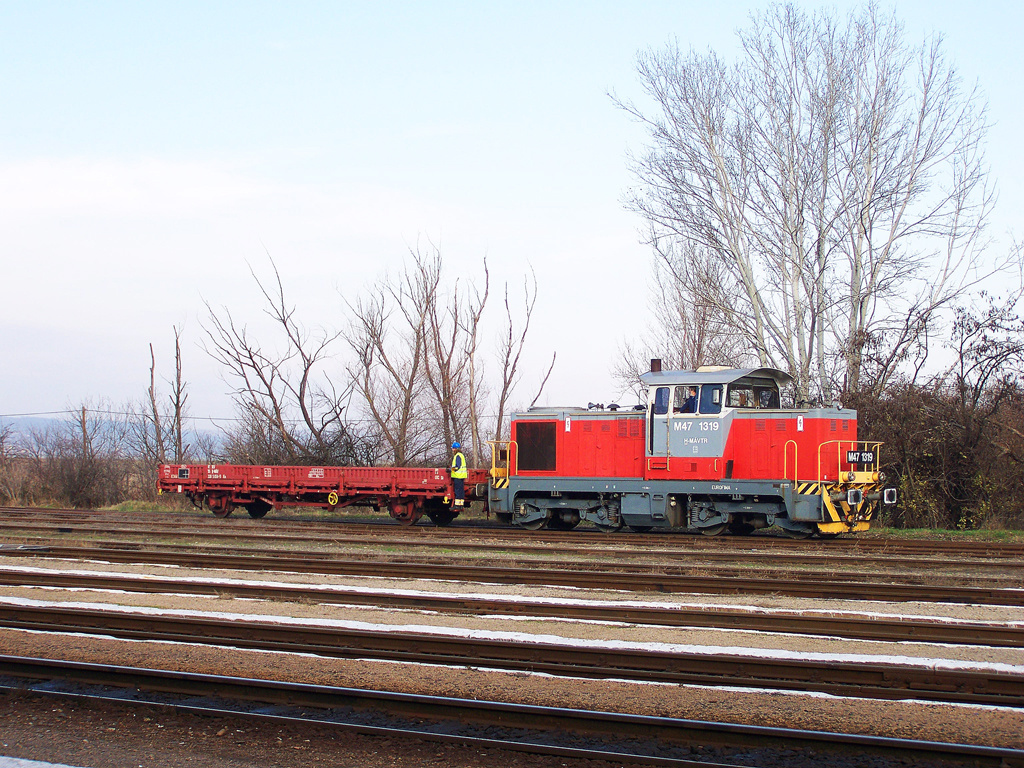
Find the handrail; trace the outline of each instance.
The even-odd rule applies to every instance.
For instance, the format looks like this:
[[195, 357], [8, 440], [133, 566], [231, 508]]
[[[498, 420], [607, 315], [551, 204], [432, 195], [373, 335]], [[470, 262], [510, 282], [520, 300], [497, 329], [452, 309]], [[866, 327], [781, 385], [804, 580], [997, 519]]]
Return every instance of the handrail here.
[[794, 448], [794, 474], [793, 481], [794, 485], [798, 485], [798, 475], [799, 471], [798, 456], [798, 443], [794, 440], [790, 439], [784, 446], [784, 467], [783, 478], [788, 480], [788, 450], [790, 445], [792, 444]]
[[[518, 445], [516, 441], [508, 440], [488, 440], [488, 444], [492, 446], [491, 455], [492, 460], [491, 477], [497, 477], [497, 470], [505, 469], [506, 477], [517, 474], [518, 470]], [[504, 467], [498, 467], [498, 458], [501, 446], [505, 446], [507, 453]], [[513, 452], [515, 456], [514, 464], [512, 460]]]
[[[839, 480], [840, 468], [843, 462], [842, 453], [844, 444], [851, 447], [847, 450], [871, 450], [874, 454], [874, 460], [869, 471], [878, 472], [880, 464], [880, 448], [884, 443], [880, 441], [837, 440], [823, 442], [819, 445], [818, 454], [817, 477], [818, 481], [822, 481], [822, 455], [825, 448], [834, 444], [836, 446], [837, 474], [836, 480]], [[866, 446], [861, 449], [857, 446]]]

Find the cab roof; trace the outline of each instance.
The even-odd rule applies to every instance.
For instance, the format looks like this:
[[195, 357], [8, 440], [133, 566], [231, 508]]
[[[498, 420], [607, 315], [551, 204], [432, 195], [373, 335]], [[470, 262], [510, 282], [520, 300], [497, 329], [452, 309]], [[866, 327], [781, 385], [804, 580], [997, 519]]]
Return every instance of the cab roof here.
[[775, 381], [780, 388], [794, 380], [790, 375], [778, 369], [767, 367], [746, 369], [723, 369], [688, 371], [670, 371], [648, 372], [640, 376], [641, 382], [648, 387], [678, 385], [727, 384], [746, 377], [761, 378], [769, 378]]

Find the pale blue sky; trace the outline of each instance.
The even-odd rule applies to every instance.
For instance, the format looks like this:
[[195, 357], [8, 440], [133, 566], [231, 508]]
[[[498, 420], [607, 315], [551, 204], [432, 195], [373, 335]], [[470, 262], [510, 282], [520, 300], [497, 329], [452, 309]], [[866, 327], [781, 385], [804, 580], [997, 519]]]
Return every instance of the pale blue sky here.
[[[606, 95], [638, 96], [633, 65], [638, 50], [677, 38], [684, 47], [713, 48], [731, 59], [737, 29], [762, 2], [677, 2], [308, 2], [274, 3], [0, 2], [0, 360], [0, 414], [54, 410], [102, 395], [117, 403], [142, 396], [148, 381], [148, 342], [155, 342], [164, 372], [170, 373], [171, 324], [185, 325], [186, 367], [196, 417], [232, 414], [218, 371], [197, 347], [204, 299], [258, 325], [259, 307], [246, 262], [265, 267], [264, 245], [278, 261], [289, 294], [309, 324], [342, 325], [340, 291], [350, 297], [383, 270], [396, 268], [417, 238], [439, 241], [452, 271], [474, 272], [486, 253], [495, 279], [519, 283], [532, 264], [541, 290], [525, 386], [540, 375], [553, 349], [560, 355], [548, 400], [567, 404], [616, 398], [609, 375], [620, 341], [640, 335], [646, 326], [650, 256], [638, 239], [642, 223], [619, 202], [630, 182], [625, 153], [642, 149], [644, 136]], [[1020, 76], [1024, 13], [1017, 2], [896, 2], [913, 40], [938, 30], [967, 82], [978, 81], [989, 99], [992, 121], [988, 157], [1001, 194], [992, 234], [1021, 233]]]

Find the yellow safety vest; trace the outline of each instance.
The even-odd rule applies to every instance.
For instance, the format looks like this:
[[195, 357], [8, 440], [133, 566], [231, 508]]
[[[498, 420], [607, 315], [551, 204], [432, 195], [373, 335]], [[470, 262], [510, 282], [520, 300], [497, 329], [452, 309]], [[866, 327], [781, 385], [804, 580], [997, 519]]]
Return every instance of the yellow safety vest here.
[[461, 451], [457, 451], [453, 457], [451, 468], [451, 477], [454, 479], [468, 479], [468, 471], [464, 455]]

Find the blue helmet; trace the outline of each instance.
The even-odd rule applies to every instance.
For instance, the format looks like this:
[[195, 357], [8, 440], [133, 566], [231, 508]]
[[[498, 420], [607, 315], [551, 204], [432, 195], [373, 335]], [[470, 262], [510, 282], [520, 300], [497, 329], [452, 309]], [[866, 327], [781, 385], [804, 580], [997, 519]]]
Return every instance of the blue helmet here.
[[457, 441], [453, 442], [451, 448], [457, 450], [461, 448], [461, 444]]

